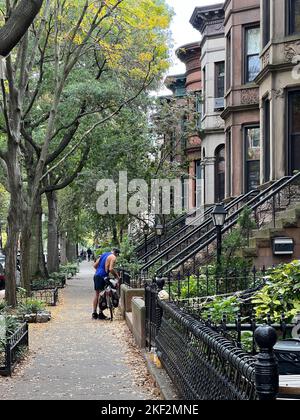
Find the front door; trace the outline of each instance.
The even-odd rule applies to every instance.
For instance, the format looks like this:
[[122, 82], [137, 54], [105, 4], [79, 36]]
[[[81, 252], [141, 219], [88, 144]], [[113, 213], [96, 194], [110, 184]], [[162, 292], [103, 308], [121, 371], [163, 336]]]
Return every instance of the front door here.
[[300, 91], [294, 91], [289, 93], [289, 170], [291, 176], [294, 172], [300, 170]]

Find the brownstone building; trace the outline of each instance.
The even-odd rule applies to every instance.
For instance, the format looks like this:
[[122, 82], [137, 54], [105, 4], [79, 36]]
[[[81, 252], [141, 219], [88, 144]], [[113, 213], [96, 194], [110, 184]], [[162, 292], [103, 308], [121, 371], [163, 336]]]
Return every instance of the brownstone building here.
[[226, 63], [225, 109], [221, 116], [225, 122], [226, 144], [226, 197], [236, 196], [256, 188], [260, 183], [260, 162], [261, 158], [260, 135], [259, 90], [255, 80], [260, 71], [260, 0], [226, 0], [224, 5], [225, 17]]
[[[201, 130], [202, 106], [202, 84], [200, 60], [201, 53], [200, 42], [190, 43], [179, 48], [176, 53], [178, 57], [186, 66], [186, 85], [185, 83], [186, 94], [190, 96], [190, 104], [192, 111], [196, 113], [196, 124], [198, 129]], [[189, 136], [186, 141], [184, 153], [189, 165], [188, 169], [189, 181], [188, 209], [200, 207], [202, 195], [201, 193], [202, 183], [201, 158], [201, 140], [198, 134], [196, 132], [194, 136]]]

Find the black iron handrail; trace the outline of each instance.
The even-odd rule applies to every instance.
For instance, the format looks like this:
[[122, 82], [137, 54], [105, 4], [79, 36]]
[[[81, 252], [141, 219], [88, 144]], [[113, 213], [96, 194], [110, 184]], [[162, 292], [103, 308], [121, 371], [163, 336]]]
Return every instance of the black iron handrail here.
[[[240, 208], [226, 219], [224, 228], [222, 230], [222, 234], [226, 233], [230, 229], [238, 222], [239, 215], [247, 208], [253, 211], [255, 211], [269, 200], [274, 197], [287, 186], [291, 184], [300, 177], [300, 172], [292, 177], [288, 176], [284, 177], [277, 181], [248, 202], [246, 205]], [[161, 274], [166, 277], [171, 271], [175, 270], [189, 260], [195, 257], [200, 252], [211, 245], [216, 239], [216, 235], [215, 228], [212, 229], [185, 249], [164, 264], [157, 270], [157, 274]]]
[[[160, 248], [162, 248], [176, 238], [183, 234], [183, 232], [184, 232], [191, 227], [191, 224], [185, 224], [182, 228], [178, 229], [164, 240], [160, 243]], [[204, 213], [194, 219], [194, 222], [196, 222], [202, 219], [203, 219], [203, 223], [207, 221], [207, 217], [212, 214], [211, 213], [214, 207], [209, 207]], [[147, 260], [151, 255], [156, 254], [157, 250], [155, 247], [141, 257], [141, 260], [147, 261]], [[187, 216], [186, 219], [189, 217], [194, 217], [192, 216]], [[198, 227], [201, 225], [197, 226]]]
[[[204, 228], [206, 231], [199, 237], [205, 239], [206, 237], [206, 233], [212, 232], [209, 230], [208, 232], [207, 230], [212, 223], [211, 217], [207, 218], [198, 226], [195, 226], [191, 231], [187, 232], [184, 236], [180, 236], [180, 232], [176, 233], [173, 237], [179, 236], [179, 239], [174, 243], [173, 243], [152, 259], [142, 266], [141, 269], [142, 272], [147, 270], [156, 263], [161, 260], [165, 257], [177, 247], [183, 245], [198, 232], [200, 235]], [[245, 201], [247, 202], [248, 199], [252, 200], [253, 194], [258, 194], [258, 190], [253, 190], [248, 193], [240, 196], [236, 198], [227, 205], [225, 207], [228, 212], [237, 205]], [[214, 208], [210, 208], [210, 215], [213, 209]], [[185, 227], [184, 231], [188, 227], [191, 225]], [[197, 238], [197, 242], [201, 239]]]
[[[172, 232], [174, 228], [181, 224], [189, 217], [193, 217], [199, 211], [198, 207], [197, 209], [194, 209], [189, 212], [182, 215], [175, 219], [168, 222], [165, 228], [167, 232]], [[156, 236], [155, 231], [148, 236], [147, 241], [148, 246], [156, 240]], [[145, 241], [143, 239], [140, 244], [137, 245], [135, 249], [135, 253], [138, 253], [144, 249], [145, 245]]]

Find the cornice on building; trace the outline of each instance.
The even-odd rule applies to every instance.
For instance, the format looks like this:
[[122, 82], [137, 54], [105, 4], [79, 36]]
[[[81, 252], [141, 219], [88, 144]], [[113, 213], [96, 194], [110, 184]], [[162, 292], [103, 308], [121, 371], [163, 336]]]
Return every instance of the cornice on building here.
[[255, 103], [249, 104], [244, 104], [233, 106], [229, 106], [225, 108], [225, 109], [220, 116], [225, 121], [227, 120], [229, 116], [233, 113], [240, 112], [255, 110], [258, 110], [259, 108], [259, 102]]
[[224, 34], [224, 20], [225, 14], [223, 6], [223, 2], [209, 6], [201, 7], [196, 7], [192, 15], [190, 22], [194, 28], [198, 30], [205, 36], [213, 36], [218, 35], [222, 33]]
[[191, 59], [193, 59], [199, 57], [200, 60], [201, 52], [200, 42], [201, 41], [197, 42], [186, 44], [180, 47], [176, 50], [176, 54], [179, 59], [184, 63], [186, 63]]
[[171, 75], [167, 76], [164, 82], [165, 86], [173, 92], [174, 95], [175, 93], [177, 88], [180, 87], [184, 87], [185, 89], [186, 81], [186, 76], [185, 74], [181, 74], [179, 75]]

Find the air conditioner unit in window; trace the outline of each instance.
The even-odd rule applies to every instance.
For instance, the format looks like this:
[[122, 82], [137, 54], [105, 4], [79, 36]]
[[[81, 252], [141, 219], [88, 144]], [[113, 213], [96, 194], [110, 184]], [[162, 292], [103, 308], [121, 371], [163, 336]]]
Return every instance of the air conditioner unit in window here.
[[215, 98], [214, 105], [214, 110], [216, 111], [223, 110], [224, 108], [225, 101], [223, 97], [219, 98]]

